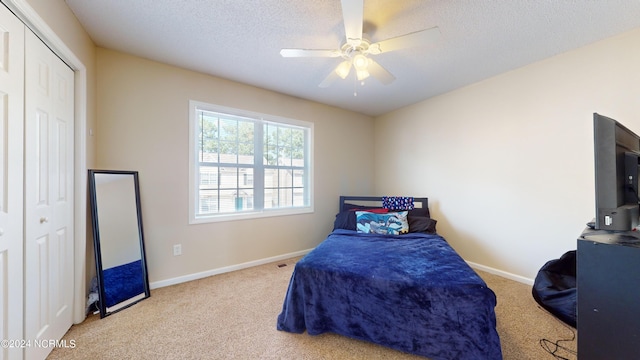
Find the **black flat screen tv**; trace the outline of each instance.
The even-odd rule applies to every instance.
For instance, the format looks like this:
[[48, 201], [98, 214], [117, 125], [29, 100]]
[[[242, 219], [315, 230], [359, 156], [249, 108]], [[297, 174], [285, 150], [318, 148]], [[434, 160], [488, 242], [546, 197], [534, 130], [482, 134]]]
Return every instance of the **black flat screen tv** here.
[[610, 118], [594, 113], [594, 141], [595, 163], [595, 183], [596, 207], [595, 230], [628, 231], [633, 230], [638, 226], [640, 213], [638, 190], [638, 178], [640, 174], [640, 137], [620, 123]]

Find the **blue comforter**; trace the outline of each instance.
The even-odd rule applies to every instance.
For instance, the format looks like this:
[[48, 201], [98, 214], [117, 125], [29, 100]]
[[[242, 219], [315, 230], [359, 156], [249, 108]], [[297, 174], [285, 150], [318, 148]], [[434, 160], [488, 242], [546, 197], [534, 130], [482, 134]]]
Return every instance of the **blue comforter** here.
[[395, 236], [357, 233], [349, 230], [335, 230], [317, 247], [296, 264], [277, 324], [278, 330], [299, 333], [306, 331], [312, 335], [330, 332], [372, 342], [410, 353], [426, 356], [433, 359], [502, 359], [500, 342], [496, 329], [495, 313], [496, 297], [486, 284], [440, 236], [415, 233]]

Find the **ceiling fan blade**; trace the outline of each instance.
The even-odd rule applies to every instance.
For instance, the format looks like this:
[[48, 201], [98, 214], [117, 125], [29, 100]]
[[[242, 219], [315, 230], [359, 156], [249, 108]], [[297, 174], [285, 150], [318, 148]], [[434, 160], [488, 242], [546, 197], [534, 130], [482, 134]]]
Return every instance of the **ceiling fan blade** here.
[[282, 57], [339, 57], [342, 55], [340, 50], [335, 50], [313, 49], [281, 49], [280, 53]]
[[363, 0], [342, 0], [341, 2], [347, 43], [353, 46], [356, 46], [360, 44], [362, 40], [363, 18]]
[[428, 45], [434, 43], [440, 39], [441, 34], [438, 27], [435, 27], [423, 30], [392, 38], [375, 43], [370, 45], [368, 52], [372, 54], [379, 54], [385, 52], [394, 51], [400, 49]]
[[321, 88], [325, 88], [331, 85], [333, 82], [339, 78], [338, 74], [336, 72], [334, 68], [328, 75], [318, 86]]
[[385, 69], [379, 64], [371, 59], [367, 69], [371, 75], [381, 82], [382, 84], [387, 85], [394, 81], [395, 77], [389, 72]]

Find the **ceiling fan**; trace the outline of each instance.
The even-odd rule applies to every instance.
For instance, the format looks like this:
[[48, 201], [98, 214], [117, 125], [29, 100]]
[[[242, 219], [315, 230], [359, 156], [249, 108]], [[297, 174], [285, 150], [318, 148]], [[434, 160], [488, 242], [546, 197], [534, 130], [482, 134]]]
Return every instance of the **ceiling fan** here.
[[345, 79], [353, 67], [356, 72], [356, 78], [360, 81], [372, 76], [385, 85], [394, 81], [395, 77], [378, 63], [373, 60], [370, 56], [406, 48], [425, 45], [435, 41], [440, 35], [438, 26], [373, 43], [363, 36], [363, 0], [341, 0], [346, 38], [346, 42], [338, 49], [329, 50], [325, 49], [282, 49], [280, 53], [282, 57], [326, 57], [335, 58], [340, 57], [344, 60], [319, 84], [320, 87], [327, 87], [339, 77]]

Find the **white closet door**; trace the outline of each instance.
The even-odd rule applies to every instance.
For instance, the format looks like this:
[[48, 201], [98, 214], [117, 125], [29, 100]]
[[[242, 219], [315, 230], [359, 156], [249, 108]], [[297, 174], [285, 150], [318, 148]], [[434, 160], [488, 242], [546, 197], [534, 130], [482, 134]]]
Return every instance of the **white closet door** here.
[[[60, 339], [72, 325], [74, 244], [73, 223], [73, 183], [74, 75], [72, 70], [50, 51], [32, 32], [27, 30], [25, 36], [25, 239], [25, 338], [36, 342]], [[25, 349], [25, 359], [44, 359], [52, 349], [44, 346], [33, 346]]]
[[[23, 145], [24, 45], [24, 25], [7, 9], [0, 4], [0, 340], [23, 339], [23, 178]], [[3, 346], [0, 350], [0, 359], [21, 359], [22, 349]]]

